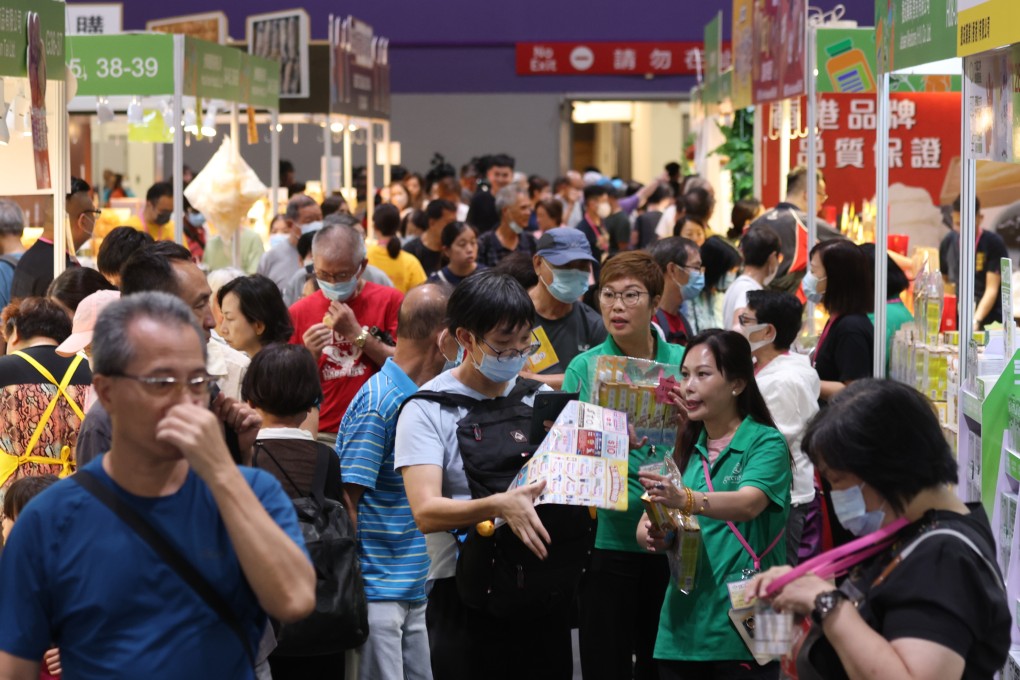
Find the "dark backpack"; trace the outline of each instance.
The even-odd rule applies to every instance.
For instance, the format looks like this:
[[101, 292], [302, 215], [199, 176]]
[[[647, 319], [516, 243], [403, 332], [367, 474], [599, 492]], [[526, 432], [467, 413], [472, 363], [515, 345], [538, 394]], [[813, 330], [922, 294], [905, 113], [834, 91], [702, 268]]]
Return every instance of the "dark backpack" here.
[[[321, 444], [316, 450], [318, 458], [310, 496], [292, 498], [307, 550], [316, 572], [316, 606], [312, 614], [298, 622], [277, 625], [277, 646], [274, 653], [283, 656], [313, 656], [338, 653], [361, 645], [369, 637], [367, 602], [360, 566], [356, 536], [350, 517], [343, 504], [324, 496], [329, 457], [336, 454]], [[260, 440], [256, 445], [253, 466], [257, 466], [257, 457], [261, 451], [267, 454], [294, 489], [299, 488]]]
[[[479, 535], [475, 526], [458, 533], [459, 553], [456, 572], [458, 592], [464, 604], [501, 618], [534, 619], [572, 604], [583, 572], [587, 566], [594, 539], [594, 525], [588, 507], [538, 505], [535, 510], [551, 538], [547, 559], [541, 561], [524, 545], [507, 524], [502, 525], [489, 537]], [[507, 396], [493, 399], [477, 400], [467, 396], [438, 392], [419, 391], [406, 400], [422, 399], [443, 405], [468, 408], [470, 412], [458, 422], [457, 435], [461, 458], [472, 498], [481, 498], [506, 491], [524, 464], [529, 461], [537, 448], [527, 440], [533, 409], [522, 400], [537, 393], [542, 383], [519, 378], [516, 385]]]

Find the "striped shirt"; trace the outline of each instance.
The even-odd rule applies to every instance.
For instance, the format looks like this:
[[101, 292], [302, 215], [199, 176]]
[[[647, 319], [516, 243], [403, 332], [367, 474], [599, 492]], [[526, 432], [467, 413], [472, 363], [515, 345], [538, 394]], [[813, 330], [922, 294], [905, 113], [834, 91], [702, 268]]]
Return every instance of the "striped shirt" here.
[[398, 408], [406, 398], [419, 388], [391, 359], [387, 359], [381, 370], [370, 378], [354, 397], [340, 424], [337, 448], [344, 482], [361, 485], [366, 488], [358, 506], [358, 535], [361, 567], [368, 601], [425, 601], [425, 582], [429, 564], [425, 538], [415, 525], [400, 472], [394, 470], [394, 443]]

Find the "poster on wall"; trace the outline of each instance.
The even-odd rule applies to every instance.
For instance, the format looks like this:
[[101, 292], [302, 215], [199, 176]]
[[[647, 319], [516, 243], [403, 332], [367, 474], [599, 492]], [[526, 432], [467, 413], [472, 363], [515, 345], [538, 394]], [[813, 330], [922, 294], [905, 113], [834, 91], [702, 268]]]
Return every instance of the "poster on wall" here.
[[150, 31], [185, 35], [220, 44], [225, 44], [228, 39], [228, 23], [226, 13], [219, 11], [158, 19], [146, 22], [146, 30]]
[[307, 98], [310, 92], [309, 75], [309, 16], [303, 9], [290, 10], [249, 16], [246, 22], [248, 48], [249, 54], [280, 62], [280, 98]]
[[754, 45], [753, 14], [752, 0], [733, 0], [732, 29], [733, 72], [731, 86], [731, 95], [734, 109], [744, 108], [752, 104], [752, 66]]

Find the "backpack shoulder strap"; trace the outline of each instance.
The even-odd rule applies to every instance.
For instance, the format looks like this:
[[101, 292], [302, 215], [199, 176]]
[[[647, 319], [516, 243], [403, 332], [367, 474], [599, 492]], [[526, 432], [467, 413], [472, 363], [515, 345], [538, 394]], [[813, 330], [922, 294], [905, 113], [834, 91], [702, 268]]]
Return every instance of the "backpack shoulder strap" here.
[[0, 262], [3, 262], [9, 265], [12, 269], [16, 269], [19, 261], [13, 254], [5, 254], [0, 256]]
[[143, 540], [220, 618], [232, 631], [241, 643], [249, 663], [255, 668], [255, 657], [248, 638], [236, 613], [230, 605], [199, 571], [154, 527], [110, 488], [87, 470], [80, 470], [71, 478], [106, 506]]
[[408, 396], [399, 407], [397, 417], [398, 418], [407, 404], [414, 400], [421, 400], [434, 402], [444, 406], [451, 406], [469, 408], [474, 408], [480, 401], [465, 395], [442, 392], [425, 390], [420, 391]]
[[1004, 584], [997, 568], [971, 539], [961, 532], [948, 528], [938, 528], [923, 533], [912, 542], [900, 551], [898, 557], [901, 561], [907, 558], [920, 544], [929, 539], [938, 536], [950, 536], [960, 541], [973, 551], [993, 576], [996, 583], [1001, 589], [1005, 590]]

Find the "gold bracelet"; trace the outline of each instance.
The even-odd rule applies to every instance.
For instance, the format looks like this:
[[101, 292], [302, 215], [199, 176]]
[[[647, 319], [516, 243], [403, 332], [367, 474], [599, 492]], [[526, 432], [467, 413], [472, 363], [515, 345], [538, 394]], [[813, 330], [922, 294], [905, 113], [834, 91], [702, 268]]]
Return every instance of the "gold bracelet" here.
[[691, 515], [693, 511], [694, 503], [694, 496], [693, 492], [690, 488], [685, 486], [684, 489], [686, 493], [687, 499], [687, 503], [683, 514], [687, 515]]
[[702, 493], [701, 505], [698, 509], [695, 514], [699, 515], [703, 514], [705, 509], [708, 505], [708, 498], [707, 493]]

